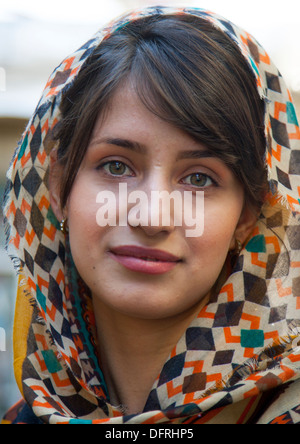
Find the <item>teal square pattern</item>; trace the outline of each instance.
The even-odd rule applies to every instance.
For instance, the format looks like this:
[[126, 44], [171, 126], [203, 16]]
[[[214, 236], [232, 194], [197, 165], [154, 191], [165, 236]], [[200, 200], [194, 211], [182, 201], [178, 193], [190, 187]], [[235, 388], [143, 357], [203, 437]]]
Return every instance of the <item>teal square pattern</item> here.
[[264, 331], [262, 330], [241, 330], [241, 346], [245, 348], [252, 348], [263, 347], [264, 345]]
[[52, 351], [54, 350], [43, 350], [42, 353], [47, 368], [51, 374], [59, 372], [61, 369], [62, 371], [62, 367], [55, 355], [56, 354]]

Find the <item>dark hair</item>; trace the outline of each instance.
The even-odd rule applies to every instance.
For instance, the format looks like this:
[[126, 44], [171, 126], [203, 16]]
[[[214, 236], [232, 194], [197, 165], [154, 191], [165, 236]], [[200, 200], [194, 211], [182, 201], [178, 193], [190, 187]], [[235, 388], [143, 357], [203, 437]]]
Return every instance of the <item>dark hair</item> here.
[[265, 162], [264, 104], [258, 94], [255, 77], [238, 47], [231, 38], [208, 22], [200, 18], [186, 14], [182, 15], [151, 16], [132, 21], [117, 30], [102, 42], [88, 58], [75, 80], [63, 97], [61, 106], [62, 118], [57, 136], [59, 140], [58, 157], [60, 164], [64, 166], [64, 173], [61, 184], [61, 206], [65, 206], [79, 168], [86, 152], [96, 121], [101, 113], [105, 113], [113, 96], [117, 90], [127, 79], [131, 79], [142, 102], [154, 113], [166, 121], [185, 131], [194, 138], [203, 143], [227, 164], [243, 185], [247, 201], [257, 209], [261, 207], [267, 188], [267, 176]]

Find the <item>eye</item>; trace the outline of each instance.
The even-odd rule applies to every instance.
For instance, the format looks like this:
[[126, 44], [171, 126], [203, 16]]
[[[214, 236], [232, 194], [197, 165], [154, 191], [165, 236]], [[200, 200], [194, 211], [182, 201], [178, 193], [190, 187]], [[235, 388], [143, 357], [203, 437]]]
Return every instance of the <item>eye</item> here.
[[188, 176], [182, 180], [182, 182], [199, 188], [205, 188], [214, 185], [216, 185], [216, 182], [209, 176], [203, 173], [195, 173]]
[[100, 165], [98, 169], [99, 169], [103, 168], [105, 172], [111, 175], [116, 176], [133, 176], [133, 172], [132, 171], [125, 163], [118, 161], [109, 161], [104, 164]]

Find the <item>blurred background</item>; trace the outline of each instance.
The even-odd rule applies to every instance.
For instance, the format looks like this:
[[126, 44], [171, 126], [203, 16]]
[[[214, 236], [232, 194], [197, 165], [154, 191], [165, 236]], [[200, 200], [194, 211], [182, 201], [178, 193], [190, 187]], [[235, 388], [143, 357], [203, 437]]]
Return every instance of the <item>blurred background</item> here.
[[[48, 3], [44, 0], [1, 0], [0, 7], [0, 199], [3, 194], [5, 183], [5, 174], [14, 151], [28, 120], [33, 112], [49, 76], [55, 67], [67, 56], [89, 39], [101, 26], [117, 16], [133, 8], [137, 8], [147, 5], [180, 5], [202, 7], [221, 14], [254, 35], [267, 51], [285, 78], [294, 98], [299, 114], [300, 110], [300, 0], [288, 0], [284, 2], [277, 0], [253, 0], [249, 1], [233, 0], [183, 0], [179, 2], [166, 0], [147, 1], [141, 0], [86, 0], [77, 2], [73, 0], [52, 0]], [[14, 381], [12, 361], [12, 329], [16, 284], [13, 270], [4, 250], [4, 237], [1, 210], [0, 212], [0, 418], [6, 409], [18, 400], [20, 395]]]

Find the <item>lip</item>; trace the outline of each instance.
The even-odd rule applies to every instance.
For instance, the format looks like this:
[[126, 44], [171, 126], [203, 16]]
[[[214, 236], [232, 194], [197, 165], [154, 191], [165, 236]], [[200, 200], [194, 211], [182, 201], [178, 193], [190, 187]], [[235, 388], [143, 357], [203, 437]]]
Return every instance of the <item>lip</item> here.
[[170, 253], [161, 250], [142, 247], [131, 245], [126, 246], [121, 246], [110, 249], [109, 254], [114, 260], [122, 265], [129, 270], [149, 274], [163, 274], [169, 272], [179, 264], [182, 260], [178, 257]]

